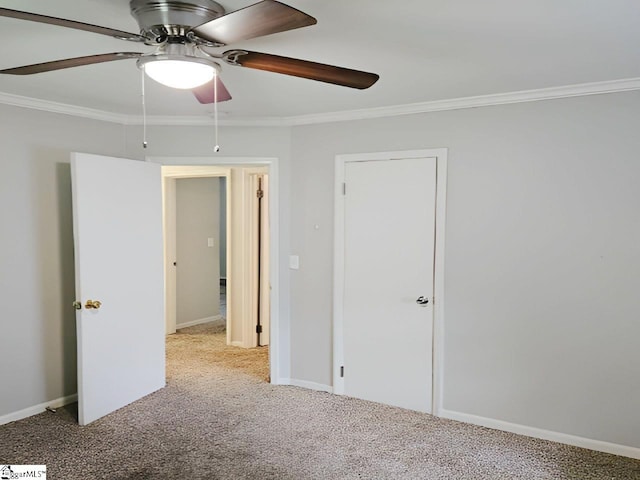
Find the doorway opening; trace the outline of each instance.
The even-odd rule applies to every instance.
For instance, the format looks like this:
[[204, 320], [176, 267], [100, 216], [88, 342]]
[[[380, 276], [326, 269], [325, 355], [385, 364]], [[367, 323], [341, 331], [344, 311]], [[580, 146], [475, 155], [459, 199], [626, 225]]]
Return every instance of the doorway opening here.
[[272, 331], [273, 303], [271, 299], [272, 275], [269, 267], [272, 261], [270, 169], [269, 165], [199, 166], [162, 166], [163, 188], [165, 254], [166, 334], [185, 333], [195, 335], [214, 335], [223, 340], [213, 342], [217, 353], [223, 355], [225, 349], [240, 347], [246, 349], [263, 348], [264, 352], [251, 358], [264, 361], [265, 379], [273, 378], [273, 359], [269, 360], [268, 352]]

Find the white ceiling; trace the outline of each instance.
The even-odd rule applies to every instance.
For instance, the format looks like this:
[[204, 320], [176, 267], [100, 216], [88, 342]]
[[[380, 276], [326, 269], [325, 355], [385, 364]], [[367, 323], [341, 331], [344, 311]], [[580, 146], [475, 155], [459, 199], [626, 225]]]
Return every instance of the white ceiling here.
[[[634, 0], [402, 0], [393, 2], [374, 0], [283, 0], [318, 19], [315, 26], [246, 41], [230, 46], [338, 65], [378, 73], [382, 79], [370, 89], [360, 91], [282, 75], [223, 65], [222, 78], [234, 98], [219, 107], [228, 118], [284, 117], [380, 107], [593, 82], [640, 77], [640, 1]], [[140, 74], [133, 59], [28, 76], [0, 75], [0, 92], [74, 105], [126, 115], [140, 114]], [[122, 51], [151, 51], [150, 47], [82, 31], [0, 17], [0, 69], [76, 56]], [[0, 6], [137, 32], [138, 28], [129, 12], [128, 0], [0, 0]], [[150, 115], [208, 115], [213, 107], [200, 105], [189, 92], [175, 90], [147, 81], [147, 108]], [[258, 0], [218, 0], [229, 12], [251, 4]]]

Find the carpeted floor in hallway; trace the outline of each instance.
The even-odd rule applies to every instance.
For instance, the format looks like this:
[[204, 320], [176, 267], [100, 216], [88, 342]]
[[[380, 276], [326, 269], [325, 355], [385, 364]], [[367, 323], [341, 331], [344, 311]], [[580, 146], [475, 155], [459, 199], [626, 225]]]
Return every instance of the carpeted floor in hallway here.
[[225, 346], [224, 326], [205, 325], [185, 329], [167, 339], [167, 387], [85, 427], [77, 426], [73, 406], [45, 413], [0, 427], [0, 462], [4, 464], [46, 464], [48, 476], [51, 480], [150, 479], [382, 479], [498, 480], [505, 479], [640, 480], [640, 461], [590, 451], [473, 426], [387, 406], [293, 387], [273, 386], [264, 381], [268, 377], [267, 352], [265, 348], [246, 350]]

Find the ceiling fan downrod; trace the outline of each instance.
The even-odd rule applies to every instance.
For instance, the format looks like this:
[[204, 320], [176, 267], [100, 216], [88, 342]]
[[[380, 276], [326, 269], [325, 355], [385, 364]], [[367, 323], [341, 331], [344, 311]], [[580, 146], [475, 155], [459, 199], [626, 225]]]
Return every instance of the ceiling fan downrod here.
[[[156, 45], [163, 43], [169, 38], [181, 39], [182, 43], [187, 39], [197, 44], [197, 38], [190, 32], [192, 27], [196, 25], [201, 25], [224, 15], [225, 11], [224, 7], [212, 0], [200, 0], [187, 2], [174, 0], [130, 0], [130, 12], [139, 25], [141, 35], [146, 38], [149, 44]], [[216, 43], [207, 42], [214, 46], [220, 46]]]

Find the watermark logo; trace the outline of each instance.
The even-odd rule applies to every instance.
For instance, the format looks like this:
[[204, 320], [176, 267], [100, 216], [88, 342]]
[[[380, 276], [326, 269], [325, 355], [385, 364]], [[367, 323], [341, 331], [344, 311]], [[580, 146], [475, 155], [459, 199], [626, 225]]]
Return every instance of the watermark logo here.
[[13, 472], [11, 466], [7, 465], [0, 465], [0, 477], [2, 480], [6, 480], [10, 479], [10, 476]]
[[46, 480], [46, 465], [0, 465], [0, 480], [29, 479], [35, 479]]

